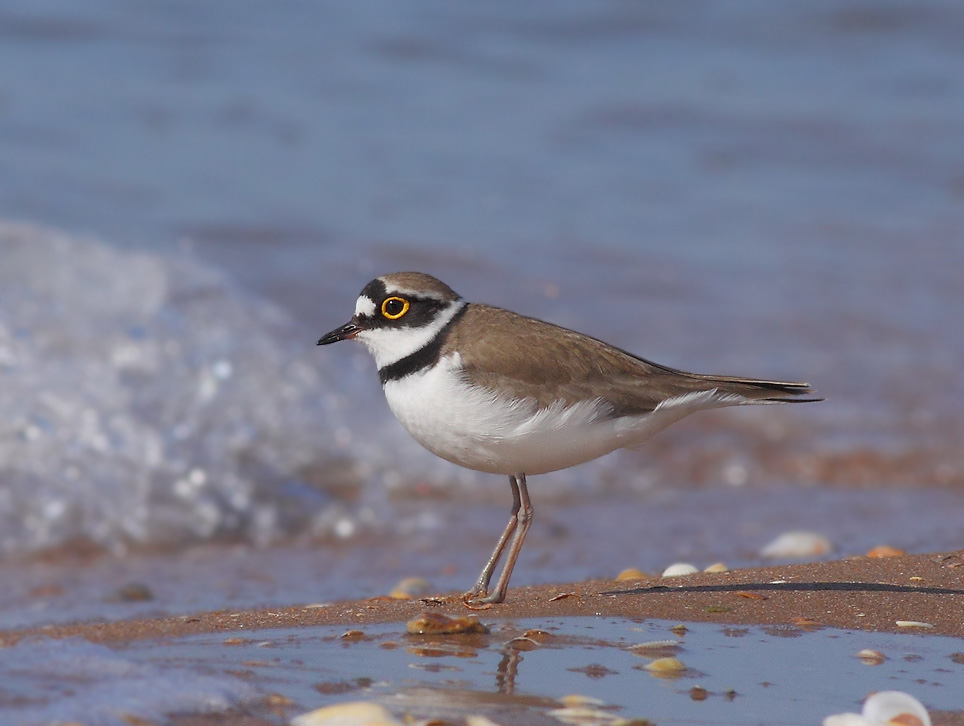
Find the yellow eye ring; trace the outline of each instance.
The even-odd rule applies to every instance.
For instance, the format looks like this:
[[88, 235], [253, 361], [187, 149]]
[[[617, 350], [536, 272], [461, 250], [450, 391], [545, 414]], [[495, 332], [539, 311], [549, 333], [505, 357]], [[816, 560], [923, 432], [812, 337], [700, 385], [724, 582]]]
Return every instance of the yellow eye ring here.
[[410, 303], [404, 298], [393, 296], [385, 299], [381, 305], [381, 312], [384, 317], [390, 320], [397, 320], [406, 314], [410, 308]]

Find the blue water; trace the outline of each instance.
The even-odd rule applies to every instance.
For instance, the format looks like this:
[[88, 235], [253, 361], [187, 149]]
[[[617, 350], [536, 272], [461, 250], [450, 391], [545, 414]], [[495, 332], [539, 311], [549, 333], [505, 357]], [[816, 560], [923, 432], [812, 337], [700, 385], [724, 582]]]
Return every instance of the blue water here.
[[[468, 554], [453, 567], [467, 581], [505, 519], [506, 483], [459, 470], [422, 452], [390, 418], [368, 358], [358, 347], [313, 348], [317, 337], [349, 317], [358, 290], [374, 275], [407, 267], [436, 273], [465, 295], [578, 328], [668, 365], [694, 370], [811, 381], [828, 402], [789, 410], [722, 412], [684, 422], [644, 448], [533, 482], [539, 521], [564, 522], [574, 534], [544, 547], [556, 568], [519, 567], [519, 582], [620, 570], [623, 545], [581, 561], [580, 518], [604, 495], [628, 497], [640, 506], [603, 506], [601, 532], [655, 531], [654, 504], [671, 501], [665, 521], [686, 522], [643, 548], [650, 569], [689, 555], [745, 563], [783, 528], [821, 529], [848, 555], [880, 540], [917, 551], [960, 546], [952, 527], [964, 497], [962, 395], [964, 268], [964, 7], [954, 2], [652, 4], [559, 2], [462, 4], [441, 3], [85, 2], [14, 0], [0, 7], [0, 472], [0, 553], [5, 557], [80, 550], [178, 553], [198, 544], [238, 542], [263, 547], [396, 536], [404, 541], [465, 542]], [[401, 566], [379, 565], [377, 593], [424, 560], [417, 549], [400, 547]], [[347, 584], [348, 564], [318, 597], [368, 593]], [[481, 507], [472, 541], [462, 538], [465, 504]], [[192, 599], [181, 592], [157, 603], [176, 610]], [[24, 583], [58, 577], [32, 571], [9, 578]], [[73, 609], [42, 601], [47, 618]], [[705, 511], [719, 515], [700, 527], [689, 515]], [[31, 601], [25, 584], [7, 599]], [[400, 502], [427, 503], [402, 513]], [[25, 619], [18, 604], [7, 621]]]
[[[304, 711], [346, 701], [378, 701], [400, 719], [404, 714], [461, 722], [468, 714], [483, 714], [504, 724], [556, 723], [548, 713], [562, 706], [557, 699], [574, 694], [594, 698], [615, 716], [649, 719], [659, 723], [814, 724], [833, 713], [859, 710], [859, 703], [874, 690], [904, 690], [933, 710], [959, 711], [964, 705], [960, 685], [964, 680], [958, 639], [828, 630], [805, 632], [793, 627], [739, 627], [692, 623], [682, 638], [670, 630], [674, 622], [565, 618], [490, 624], [493, 632], [486, 636], [413, 637], [405, 635], [402, 624], [364, 627], [361, 640], [342, 639], [345, 628], [283, 629], [200, 636], [111, 647], [75, 642], [26, 642], [0, 652], [4, 688], [16, 688], [25, 701], [5, 704], [0, 690], [0, 718], [26, 724], [83, 718], [85, 723], [115, 725], [124, 716], [158, 721], [165, 713], [199, 711], [219, 712], [233, 705], [280, 723]], [[656, 678], [644, 667], [663, 652], [631, 650], [634, 644], [668, 640], [679, 644], [670, 653], [687, 667], [678, 677]], [[877, 665], [863, 663], [855, 654], [866, 647], [879, 651], [886, 659]], [[290, 699], [286, 707], [268, 710], [261, 701], [270, 693]], [[542, 631], [535, 643], [509, 643], [529, 629]], [[692, 697], [694, 686], [708, 692], [703, 700]]]
[[799, 247], [815, 237], [854, 241], [873, 232], [904, 236], [928, 229], [950, 232], [959, 215], [963, 82], [957, 71], [964, 52], [957, 40], [963, 13], [956, 2], [820, 2], [786, 6], [747, 1], [707, 7], [565, 2], [461, 6], [432, 1], [398, 4], [370, 0], [348, 4], [246, 2], [125, 4], [100, 0], [88, 3], [13, 1], [0, 13], [0, 81], [5, 101], [0, 133], [6, 171], [1, 187], [3, 216], [31, 218], [128, 242], [167, 244], [185, 233], [217, 246], [260, 239], [274, 247], [329, 247], [368, 242], [505, 257], [518, 248], [580, 247], [659, 250], [697, 246], [714, 259]]

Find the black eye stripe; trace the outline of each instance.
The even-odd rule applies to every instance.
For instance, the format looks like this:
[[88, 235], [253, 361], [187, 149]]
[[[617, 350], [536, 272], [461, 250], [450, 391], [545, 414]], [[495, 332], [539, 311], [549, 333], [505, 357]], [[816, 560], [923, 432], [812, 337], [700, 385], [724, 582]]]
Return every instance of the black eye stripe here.
[[[372, 328], [413, 328], [422, 327], [431, 323], [437, 318], [439, 312], [447, 308], [452, 303], [443, 301], [430, 297], [425, 297], [404, 293], [391, 292], [374, 299], [377, 301], [376, 308], [376, 314], [370, 324]], [[394, 313], [382, 307], [389, 305], [392, 298], [400, 298], [409, 302], [409, 309], [393, 320], [380, 312], [384, 310], [390, 314], [397, 314], [400, 309]]]

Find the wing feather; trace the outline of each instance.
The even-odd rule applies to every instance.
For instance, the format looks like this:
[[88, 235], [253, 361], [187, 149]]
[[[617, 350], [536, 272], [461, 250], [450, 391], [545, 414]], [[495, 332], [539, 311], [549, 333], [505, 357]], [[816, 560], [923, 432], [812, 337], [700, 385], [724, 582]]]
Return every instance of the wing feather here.
[[546, 322], [490, 306], [469, 304], [461, 325], [454, 329], [442, 351], [443, 355], [459, 351], [466, 380], [490, 390], [504, 390], [514, 396], [533, 399], [541, 409], [561, 401], [568, 405], [599, 398], [609, 405], [613, 416], [638, 415], [654, 411], [661, 403], [699, 392], [716, 392], [707, 396], [707, 407], [738, 404], [800, 401], [796, 397], [810, 393], [809, 384], [802, 383], [695, 374], [656, 364], [596, 339]]

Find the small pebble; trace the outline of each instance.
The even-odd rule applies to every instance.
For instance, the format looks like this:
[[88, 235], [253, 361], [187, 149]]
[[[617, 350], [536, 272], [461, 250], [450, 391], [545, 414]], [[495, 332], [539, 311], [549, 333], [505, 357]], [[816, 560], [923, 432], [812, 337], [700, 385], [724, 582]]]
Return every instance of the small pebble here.
[[883, 663], [887, 658], [879, 651], [871, 649], [863, 649], [856, 653], [856, 657], [864, 663], [868, 665], [878, 665]]
[[519, 636], [511, 639], [505, 643], [505, 646], [511, 648], [516, 651], [529, 651], [540, 647], [540, 643], [534, 639], [523, 636]]
[[689, 692], [691, 700], [696, 701], [703, 701], [707, 699], [708, 695], [708, 691], [704, 688], [698, 685], [692, 687]]
[[674, 563], [665, 569], [661, 577], [672, 577], [683, 576], [700, 572], [694, 565], [687, 563]]
[[833, 548], [829, 539], [818, 533], [806, 531], [790, 531], [779, 536], [764, 547], [759, 554], [764, 557], [780, 559], [787, 558], [803, 558], [823, 555], [831, 552]]
[[106, 599], [111, 602], [142, 602], [154, 600], [154, 595], [151, 589], [147, 585], [140, 583], [128, 583], [119, 588]]
[[522, 635], [511, 638], [505, 645], [519, 651], [527, 651], [536, 649], [552, 638], [551, 634], [545, 631], [537, 629], [532, 629], [524, 632]]

